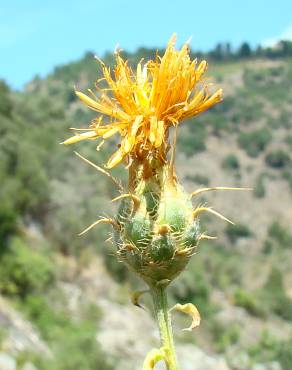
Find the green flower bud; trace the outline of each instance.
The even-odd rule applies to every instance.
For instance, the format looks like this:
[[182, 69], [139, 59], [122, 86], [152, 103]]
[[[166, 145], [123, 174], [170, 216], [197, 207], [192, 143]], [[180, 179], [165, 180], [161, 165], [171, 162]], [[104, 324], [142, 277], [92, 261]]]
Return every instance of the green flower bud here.
[[140, 167], [135, 169], [136, 174], [132, 193], [124, 195], [116, 219], [118, 226], [114, 232], [114, 238], [120, 260], [124, 261], [129, 267], [141, 276], [143, 280], [151, 286], [161, 283], [168, 284], [184, 270], [198, 243], [200, 235], [198, 218], [194, 217], [193, 207], [189, 196], [177, 182], [171, 173], [168, 165], [164, 165], [153, 175], [145, 179]]

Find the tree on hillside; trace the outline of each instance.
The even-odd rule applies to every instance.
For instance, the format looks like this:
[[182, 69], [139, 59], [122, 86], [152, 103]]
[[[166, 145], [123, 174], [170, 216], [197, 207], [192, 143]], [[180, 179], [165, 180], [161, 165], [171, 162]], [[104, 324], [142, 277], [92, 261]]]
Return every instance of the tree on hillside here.
[[250, 46], [247, 42], [243, 42], [238, 51], [238, 56], [241, 58], [246, 58], [251, 56], [252, 51]]

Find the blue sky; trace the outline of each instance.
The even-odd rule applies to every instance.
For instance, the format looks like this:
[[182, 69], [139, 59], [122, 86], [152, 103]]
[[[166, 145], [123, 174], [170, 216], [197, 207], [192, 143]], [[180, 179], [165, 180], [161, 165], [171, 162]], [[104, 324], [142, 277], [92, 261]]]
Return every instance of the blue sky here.
[[44, 76], [52, 70], [54, 66], [78, 59], [89, 49], [101, 57], [105, 51], [112, 51], [118, 43], [122, 49], [132, 51], [140, 46], [163, 47], [172, 33], [177, 32], [179, 45], [193, 35], [191, 46], [195, 49], [208, 50], [220, 41], [229, 41], [235, 46], [246, 40], [255, 45], [262, 43], [271, 43], [282, 37], [292, 40], [292, 0], [286, 0], [219, 0], [204, 1], [200, 0], [146, 0], [142, 1], [126, 0], [57, 0], [44, 1], [28, 0], [20, 0], [8, 1], [0, 0], [0, 78], [4, 78], [13, 88], [20, 88], [37, 74]]

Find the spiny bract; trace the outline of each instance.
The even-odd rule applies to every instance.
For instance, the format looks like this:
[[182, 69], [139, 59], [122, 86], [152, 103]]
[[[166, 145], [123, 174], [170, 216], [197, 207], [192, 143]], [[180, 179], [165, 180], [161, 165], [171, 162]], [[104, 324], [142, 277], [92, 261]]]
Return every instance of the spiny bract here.
[[131, 269], [135, 271], [151, 286], [161, 282], [166, 285], [174, 279], [185, 267], [196, 247], [200, 238], [198, 218], [194, 217], [193, 207], [190, 198], [183, 189], [174, 179], [167, 166], [161, 167], [151, 179], [143, 180], [142, 167], [136, 169], [138, 176], [133, 194], [123, 197], [116, 219], [117, 227], [114, 232], [114, 239], [118, 249], [118, 255]]

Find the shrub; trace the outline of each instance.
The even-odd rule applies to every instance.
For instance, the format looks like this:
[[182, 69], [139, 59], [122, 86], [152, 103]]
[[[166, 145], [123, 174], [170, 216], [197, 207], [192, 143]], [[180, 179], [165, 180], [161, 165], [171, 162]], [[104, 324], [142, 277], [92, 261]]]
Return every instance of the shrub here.
[[[102, 351], [96, 340], [96, 321], [101, 317], [90, 317], [93, 315], [90, 312], [89, 317], [79, 319], [74, 321], [70, 319], [70, 315], [64, 311], [53, 309], [51, 304], [49, 304], [45, 298], [40, 296], [28, 296], [25, 302], [25, 307], [30, 318], [36, 325], [41, 332], [44, 338], [50, 343], [54, 353], [53, 359], [48, 359], [38, 358], [33, 361], [38, 367], [44, 370], [74, 370], [78, 369], [87, 370], [101, 369], [106, 370], [111, 370], [114, 368], [109, 364], [107, 356]], [[94, 309], [98, 312], [98, 309], [95, 305]]]
[[284, 342], [280, 343], [279, 344], [277, 354], [278, 361], [279, 361], [281, 365], [283, 370], [288, 370], [292, 369], [292, 338]]
[[4, 116], [9, 117], [11, 114], [13, 107], [12, 101], [10, 97], [10, 90], [6, 83], [2, 80], [0, 80], [0, 114]]
[[276, 244], [277, 242], [277, 247], [284, 248], [292, 248], [292, 235], [289, 230], [281, 225], [278, 221], [274, 221], [269, 227], [268, 231], [268, 235]]
[[289, 112], [290, 111], [284, 110], [280, 113], [279, 122], [282, 127], [289, 129], [291, 126], [291, 113]]
[[279, 346], [282, 344], [274, 338], [267, 330], [263, 330], [263, 331], [259, 340], [257, 343], [248, 349], [248, 353], [254, 362], [262, 362], [262, 363], [274, 361], [278, 361], [278, 354]]
[[234, 101], [230, 117], [231, 120], [239, 129], [242, 124], [245, 126], [249, 124], [259, 120], [259, 118], [263, 116], [263, 103], [256, 94], [253, 94], [253, 88], [250, 89], [246, 88], [240, 88], [239, 93], [241, 98]]
[[195, 182], [196, 183], [200, 185], [208, 186], [209, 184], [209, 178], [207, 176], [200, 174], [196, 174], [192, 175], [188, 175], [186, 176], [186, 180]]
[[284, 167], [290, 162], [290, 158], [288, 154], [284, 151], [281, 149], [274, 151], [267, 154], [265, 158], [265, 161], [267, 165], [273, 168], [279, 169]]
[[224, 169], [231, 170], [238, 170], [240, 168], [240, 164], [238, 158], [233, 154], [229, 154], [223, 159], [222, 166]]
[[264, 241], [263, 248], [263, 253], [267, 255], [271, 254], [274, 248], [273, 242], [269, 239], [268, 239]]
[[240, 338], [240, 329], [239, 325], [233, 323], [227, 327], [226, 327], [216, 320], [216, 321], [211, 322], [211, 331], [215, 345], [215, 349], [220, 352], [223, 352], [232, 345], [236, 344], [239, 340]]
[[[248, 90], [253, 92], [253, 93], [264, 97], [271, 102], [274, 106], [278, 107], [283, 101], [287, 99], [287, 91], [290, 86], [290, 82], [289, 77], [287, 71], [283, 68], [280, 76], [276, 76], [267, 69], [263, 69], [260, 71], [248, 70], [244, 75], [244, 81], [246, 86]], [[257, 78], [256, 74], [262, 74], [263, 77]]]
[[270, 131], [266, 128], [260, 128], [262, 129], [253, 130], [255, 131], [244, 132], [239, 135], [238, 140], [239, 146], [245, 150], [249, 156], [253, 157], [257, 157], [261, 151], [263, 151], [271, 140], [272, 139], [272, 135]]
[[98, 369], [107, 370], [112, 370], [113, 368], [109, 363], [107, 356], [102, 351], [96, 340], [96, 331], [94, 326], [88, 322], [83, 322], [75, 324], [63, 332], [63, 335], [58, 338], [59, 345], [56, 354], [56, 359], [52, 363], [50, 369], [55, 370], [77, 370], [75, 369], [90, 370]]
[[0, 210], [0, 254], [1, 254], [5, 251], [6, 247], [9, 237], [15, 233], [16, 231], [16, 223], [17, 215], [14, 209], [5, 208], [2, 206]]
[[2, 257], [0, 263], [0, 289], [2, 293], [9, 295], [18, 295], [22, 298], [24, 298], [29, 294], [41, 291], [46, 288], [49, 284], [53, 282], [54, 276], [54, 272], [52, 263], [46, 256], [32, 250], [18, 238], [13, 238], [7, 251]]
[[225, 230], [227, 236], [232, 243], [234, 243], [236, 242], [238, 238], [247, 238], [251, 236], [252, 234], [250, 230], [246, 225], [240, 224], [232, 225], [228, 224]]
[[265, 196], [266, 192], [264, 184], [264, 180], [265, 176], [264, 174], [259, 174], [256, 179], [253, 193], [255, 197], [259, 198], [263, 198]]
[[246, 124], [252, 123], [258, 120], [262, 115], [262, 103], [253, 99], [249, 99], [245, 98], [246, 100], [244, 104], [245, 105], [242, 105], [239, 114], [240, 112], [240, 120]]
[[269, 116], [266, 121], [268, 127], [273, 129], [277, 129], [281, 128], [281, 123], [279, 119], [279, 117], [275, 117]]
[[288, 146], [292, 148], [292, 135], [288, 135], [287, 137], [286, 135], [285, 141]]
[[[215, 106], [209, 113], [208, 117], [206, 118], [207, 120], [208, 127], [210, 127], [211, 131], [212, 134], [218, 137], [220, 137], [223, 131], [228, 131], [230, 126], [230, 123], [226, 116], [227, 112], [230, 110], [230, 106], [224, 104], [219, 105]], [[225, 104], [228, 100], [224, 100]], [[204, 122], [201, 123], [204, 124]]]
[[179, 136], [178, 142], [178, 146], [180, 150], [180, 151], [184, 152], [187, 157], [189, 157], [198, 152], [204, 151], [206, 148], [205, 144], [206, 136], [207, 136], [205, 126], [195, 124], [190, 128], [185, 129], [182, 134], [180, 138]]
[[290, 321], [292, 320], [292, 300], [284, 294], [282, 295], [279, 294], [278, 296], [276, 295], [275, 299], [277, 299], [277, 302], [274, 303], [273, 308], [274, 313], [281, 317], [281, 318], [285, 320]]
[[234, 303], [237, 307], [238, 306], [242, 307], [248, 311], [251, 315], [264, 318], [266, 315], [266, 313], [263, 307], [261, 302], [258, 299], [258, 298], [245, 291], [241, 289], [236, 289], [233, 295]]
[[286, 294], [283, 281], [283, 277], [281, 271], [275, 268], [273, 268], [270, 273], [266, 282], [263, 288], [262, 294], [262, 303], [269, 309], [277, 315], [284, 319], [289, 321], [292, 320], [292, 300]]
[[283, 171], [282, 175], [283, 179], [285, 179], [288, 183], [291, 189], [292, 187], [292, 170], [290, 169], [291, 170], [287, 170]]

